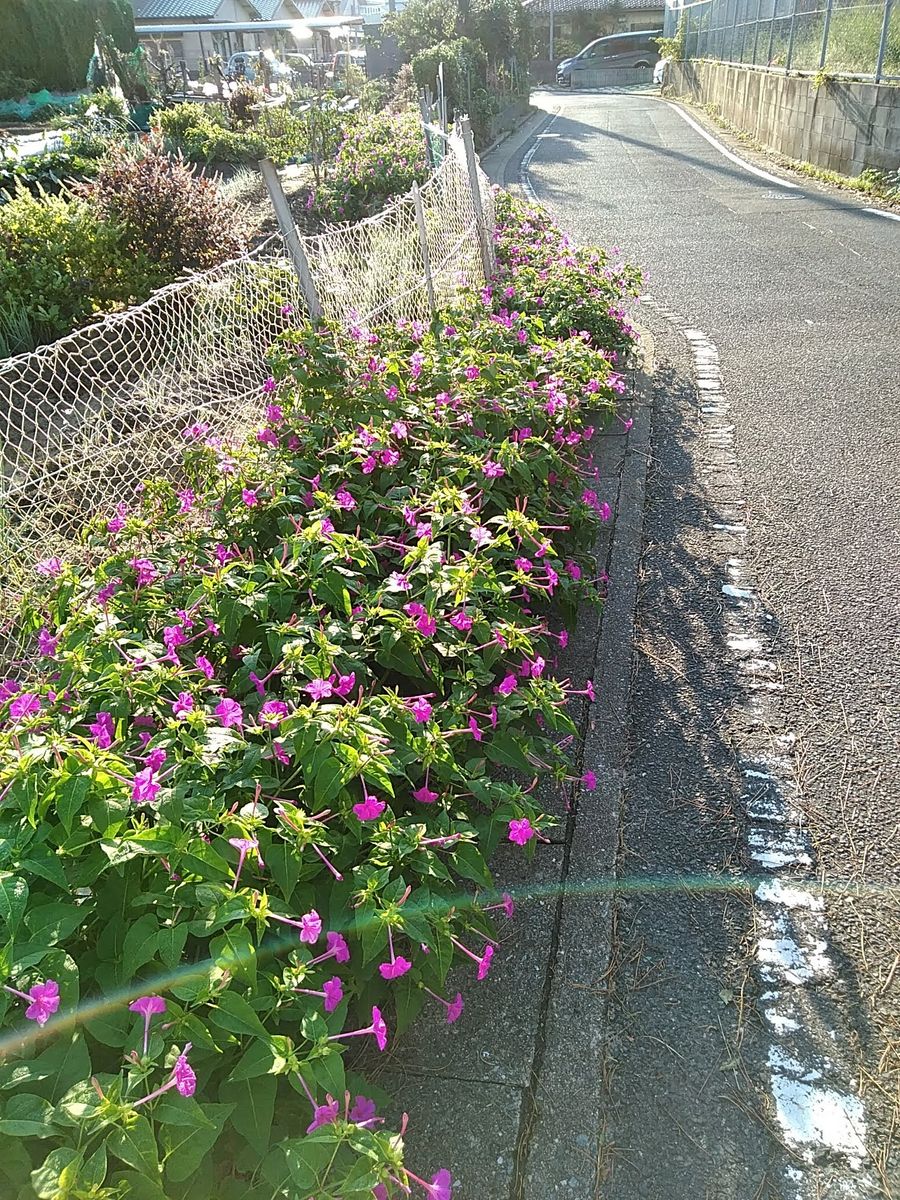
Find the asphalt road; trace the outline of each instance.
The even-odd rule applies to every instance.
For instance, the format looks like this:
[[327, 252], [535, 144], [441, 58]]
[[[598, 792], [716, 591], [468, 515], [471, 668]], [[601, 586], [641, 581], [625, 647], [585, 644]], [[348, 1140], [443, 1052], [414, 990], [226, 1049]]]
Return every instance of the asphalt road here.
[[[796, 733], [794, 766], [827, 895], [826, 909], [844, 985], [847, 1026], [840, 1034], [870, 1112], [870, 1146], [886, 1196], [900, 1190], [900, 1164], [890, 1126], [900, 1112], [900, 222], [864, 211], [866, 201], [780, 172], [754, 156], [746, 161], [777, 176], [764, 180], [717, 150], [671, 106], [652, 94], [588, 94], [537, 98], [548, 114], [527, 169], [536, 195], [581, 244], [616, 245], [646, 270], [647, 291], [705, 332], [718, 348], [747, 505], [750, 560], [760, 596], [777, 621], [785, 725]], [[656, 1196], [651, 1176], [665, 1170], [670, 1146], [664, 1137], [647, 1163], [624, 1167], [606, 1197]], [[665, 457], [678, 452], [682, 437], [662, 423], [655, 445], [658, 487], [692, 487]], [[643, 628], [666, 641], [657, 616], [678, 582], [661, 559]], [[634, 731], [651, 736], [661, 685], [638, 679]], [[613, 1095], [613, 1113], [621, 1115], [619, 1134], [632, 1148], [640, 1133], [641, 1098], [629, 1122]], [[636, 761], [636, 780], [665, 776], [660, 752]], [[703, 661], [702, 638], [693, 649], [678, 644], [678, 631], [669, 638], [678, 661]], [[664, 363], [662, 377], [684, 382], [683, 364]], [[696, 1194], [743, 1197], [749, 1176], [733, 1188]], [[649, 511], [650, 540], [667, 526], [663, 515]], [[696, 712], [716, 707], [704, 681]], [[652, 830], [667, 818], [651, 811], [648, 861], [653, 860]], [[689, 1188], [722, 1178], [720, 1162]], [[702, 572], [695, 611], [706, 625]], [[646, 1072], [656, 1068], [644, 1046], [641, 1061]], [[647, 803], [639, 788], [632, 789], [633, 804]], [[674, 1190], [686, 1196], [687, 1175]], [[758, 1161], [761, 1148], [742, 1149]], [[513, 157], [507, 181], [519, 173]], [[715, 791], [712, 771], [704, 786]]]

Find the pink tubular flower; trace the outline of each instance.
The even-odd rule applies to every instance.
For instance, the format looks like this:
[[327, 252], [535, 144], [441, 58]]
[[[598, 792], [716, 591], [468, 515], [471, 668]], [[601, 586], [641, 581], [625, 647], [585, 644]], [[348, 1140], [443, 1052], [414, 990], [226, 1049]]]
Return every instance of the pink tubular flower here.
[[60, 636], [52, 636], [46, 628], [42, 628], [38, 635], [38, 648], [41, 655], [47, 657], [54, 657], [60, 640]]
[[207, 435], [210, 430], [210, 424], [203, 422], [198, 422], [182, 428], [181, 435], [185, 440], [199, 440]]
[[40, 561], [35, 565], [35, 572], [42, 577], [51, 578], [57, 577], [63, 571], [63, 564], [60, 558], [56, 557], [52, 557], [47, 559]]
[[475, 718], [474, 717], [470, 717], [468, 724], [469, 729], [475, 741], [480, 743], [483, 739], [483, 734]]
[[235, 727], [242, 730], [243, 724], [243, 711], [240, 705], [232, 699], [225, 697], [215, 708], [215, 713], [224, 728]]
[[186, 1043], [183, 1051], [178, 1057], [167, 1082], [157, 1089], [145, 1096], [133, 1102], [132, 1107], [137, 1107], [147, 1103], [174, 1088], [183, 1096], [188, 1097], [192, 1096], [196, 1089], [196, 1076], [187, 1059], [187, 1055], [191, 1048], [191, 1043]]
[[431, 637], [435, 634], [437, 627], [437, 621], [432, 617], [425, 614], [419, 616], [416, 622], [416, 629], [422, 634], [427, 637]]
[[329, 931], [326, 935], [326, 952], [308, 962], [307, 966], [312, 966], [333, 957], [340, 964], [344, 964], [350, 961], [350, 953], [346, 940], [339, 932]]
[[333, 693], [333, 687], [330, 681], [325, 679], [314, 679], [302, 689], [306, 692], [315, 700], [320, 700], [329, 698]]
[[386, 582], [387, 589], [391, 591], [402, 592], [406, 592], [410, 591], [412, 586], [410, 581], [406, 575], [398, 572], [393, 572], [388, 578]]
[[480, 376], [480, 370], [476, 365], [467, 366], [464, 373], [467, 380], [473, 381]]
[[243, 488], [241, 495], [242, 501], [245, 506], [249, 508], [257, 506], [258, 502], [257, 494], [255, 489], [251, 489]]
[[114, 735], [114, 726], [111, 714], [105, 710], [97, 713], [95, 721], [88, 726], [98, 748], [103, 749], [109, 748], [112, 743]]
[[330, 677], [329, 681], [332, 685], [335, 694], [344, 698], [353, 690], [356, 681], [355, 672], [352, 672], [346, 675], [334, 675]]
[[274, 758], [284, 765], [290, 765], [291, 758], [280, 741], [274, 741], [272, 749]]
[[19, 682], [15, 680], [8, 679], [0, 683], [0, 704], [13, 698], [21, 690]]
[[213, 665], [207, 657], [200, 655], [195, 660], [195, 667], [204, 674], [210, 680], [213, 678], [215, 673]]
[[327, 1098], [328, 1102], [324, 1105], [318, 1105], [314, 1106], [314, 1113], [312, 1122], [306, 1129], [307, 1134], [311, 1133], [320, 1127], [328, 1124], [332, 1124], [337, 1121], [340, 1111], [340, 1106], [338, 1101], [329, 1096]]
[[248, 838], [230, 838], [228, 843], [239, 851], [239, 858], [231, 891], [236, 891], [246, 857], [251, 851], [255, 851], [260, 869], [265, 865], [259, 852], [259, 844], [256, 839]]
[[153, 582], [157, 578], [158, 573], [153, 563], [146, 559], [142, 558], [133, 558], [129, 563], [136, 575], [136, 583], [138, 587], [145, 586]]
[[477, 974], [477, 979], [480, 981], [484, 979], [489, 971], [494, 954], [494, 947], [488, 944], [485, 948], [481, 959], [479, 963]]
[[166, 1011], [166, 1003], [163, 998], [156, 996], [147, 996], [138, 999], [129, 1004], [129, 1011], [143, 1015], [144, 1022], [143, 1056], [147, 1055], [148, 1049], [150, 1025], [153, 1015], [161, 1014]]
[[343, 999], [343, 987], [340, 977], [335, 976], [323, 983], [324, 1003], [324, 1008], [326, 1013], [331, 1013], [339, 1006]]
[[398, 465], [400, 461], [400, 455], [396, 450], [388, 448], [382, 451], [380, 456], [382, 464], [386, 467], [394, 467]]
[[55, 1014], [60, 1005], [59, 986], [56, 980], [50, 979], [32, 986], [27, 993], [3, 984], [4, 990], [29, 1003], [25, 1015], [27, 1019], [35, 1021], [42, 1027], [48, 1021], [49, 1017]]
[[268, 700], [262, 706], [260, 710], [260, 717], [261, 721], [271, 725], [276, 725], [282, 720], [287, 717], [289, 711], [287, 706], [284, 702], [276, 700]]
[[486, 460], [482, 465], [482, 472], [486, 478], [499, 478], [505, 476], [506, 472], [500, 464], [491, 460]]
[[512, 842], [518, 845], [525, 845], [532, 837], [536, 836], [536, 832], [532, 826], [528, 818], [511, 819], [509, 823], [508, 839]]
[[274, 403], [269, 403], [266, 407], [265, 411], [266, 419], [271, 425], [278, 425], [284, 422], [284, 414], [281, 406]]
[[194, 708], [194, 700], [191, 694], [187, 692], [180, 692], [177, 699], [173, 702], [172, 707], [173, 714], [177, 719], [182, 720], [187, 718]]
[[345, 1032], [331, 1036], [328, 1040], [342, 1040], [352, 1037], [373, 1035], [380, 1051], [385, 1050], [388, 1039], [388, 1031], [387, 1026], [378, 1007], [373, 1005], [372, 1012], [372, 1022], [370, 1026], [357, 1030]]
[[375, 1120], [377, 1111], [376, 1105], [374, 1101], [361, 1095], [357, 1095], [352, 1106], [349, 1111], [348, 1118], [351, 1122], [358, 1124], [367, 1124]]
[[265, 379], [262, 386], [263, 393], [267, 395], [272, 394], [276, 389], [276, 382], [274, 378], [270, 376]]
[[518, 686], [516, 676], [512, 674], [508, 674], [498, 686], [495, 691], [504, 696], [509, 696]]
[[42, 706], [40, 697], [34, 693], [24, 692], [16, 696], [10, 703], [9, 710], [10, 716], [15, 722], [37, 714], [41, 711]]
[[412, 793], [413, 797], [421, 803], [434, 803], [439, 797], [438, 793], [430, 790], [426, 785], [424, 785]]
[[566, 571], [572, 579], [576, 581], [580, 580], [582, 573], [580, 566], [570, 559], [566, 564]]
[[407, 703], [407, 708], [417, 723], [426, 723], [431, 717], [433, 709], [430, 703], [422, 697], [416, 698], [412, 703]]
[[161, 786], [157, 779], [151, 767], [147, 767], [135, 775], [132, 784], [132, 793], [131, 798], [134, 803], [138, 804], [155, 802], [156, 798]]
[[386, 806], [385, 802], [372, 795], [367, 794], [362, 802], [353, 805], [353, 811], [360, 821], [375, 820], [382, 814]]
[[458, 992], [451, 1002], [446, 1002], [447, 1006], [447, 1023], [452, 1024], [456, 1022], [462, 1013], [464, 1006], [464, 1002], [462, 993]]
[[189, 487], [177, 491], [177, 497], [180, 503], [178, 512], [182, 515], [189, 513], [196, 502], [196, 497], [194, 491]]
[[475, 526], [470, 531], [470, 537], [479, 548], [491, 544], [494, 540], [493, 535], [486, 527], [480, 526]]
[[401, 977], [411, 969], [412, 964], [409, 960], [402, 956], [397, 956], [392, 960], [379, 965], [379, 971], [382, 977], [386, 980], [390, 980]]
[[463, 611], [459, 611], [449, 618], [449, 624], [460, 632], [467, 632], [472, 628], [473, 622], [473, 618]]
[[322, 932], [322, 921], [318, 914], [314, 909], [300, 917], [300, 941], [310, 945], [315, 944]]
[[608, 522], [611, 519], [612, 511], [609, 504], [604, 501], [600, 506], [598, 510], [601, 518], [604, 522]]
[[[151, 771], [159, 771], [166, 759], [166, 752], [161, 748], [156, 748], [149, 753], [143, 760], [145, 766], [149, 767]], [[150, 733], [145, 735], [149, 740]]]
[[595, 790], [597, 786], [597, 775], [591, 770], [585, 772], [582, 778], [583, 786], [588, 790]]
[[350, 492], [344, 486], [335, 493], [335, 503], [343, 510], [353, 510], [356, 506], [356, 501]]

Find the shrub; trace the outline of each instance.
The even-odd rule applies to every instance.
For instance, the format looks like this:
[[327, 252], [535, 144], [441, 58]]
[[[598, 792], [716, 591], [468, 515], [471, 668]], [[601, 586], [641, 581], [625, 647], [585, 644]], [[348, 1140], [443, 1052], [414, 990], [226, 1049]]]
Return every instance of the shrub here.
[[35, 196], [20, 188], [9, 203], [0, 206], [0, 288], [7, 327], [16, 329], [15, 352], [28, 350], [41, 341], [52, 340], [100, 312], [113, 310], [145, 296], [151, 290], [158, 272], [142, 250], [122, 251], [121, 230], [115, 222], [99, 219], [84, 200], [55, 196]]
[[0, 68], [0, 100], [17, 100], [34, 91], [37, 86], [36, 80], [17, 75], [7, 69]]
[[[530, 787], [498, 778], [493, 765], [578, 785], [560, 742], [574, 730], [565, 708], [569, 695], [591, 691], [549, 679], [547, 665], [566, 636], [559, 615], [597, 596], [590, 550], [603, 505], [585, 485], [583, 405], [610, 412], [619, 381], [606, 356], [580, 338], [549, 340], [539, 319], [480, 310], [477, 300], [433, 325], [366, 331], [303, 327], [284, 335], [274, 357], [264, 425], [247, 446], [228, 446], [199, 423], [184, 430], [191, 444], [179, 483], [150, 482], [134, 507], [98, 515], [89, 537], [95, 566], [84, 573], [47, 559], [21, 625], [36, 640], [27, 682], [7, 680], [0, 703], [0, 832], [9, 870], [1, 878], [7, 927], [3, 1022], [20, 1033], [0, 1071], [0, 1087], [15, 1087], [3, 1105], [0, 1167], [15, 1195], [129, 1193], [168, 1200], [405, 1196], [418, 1181], [403, 1168], [401, 1150], [345, 1068], [344, 1055], [359, 1034], [380, 1047], [425, 1004], [441, 1004], [450, 1022], [461, 1016], [463, 996], [444, 997], [454, 959], [481, 980], [494, 956], [491, 919], [491, 883], [484, 859], [500, 839], [532, 848], [548, 824]], [[420, 1191], [447, 1200], [451, 1184], [444, 1170]], [[38, 1034], [22, 1034], [23, 1010]]]
[[115, 222], [122, 230], [123, 245], [127, 251], [146, 255], [156, 264], [160, 281], [167, 281], [188, 270], [202, 270], [234, 257], [244, 249], [237, 210], [222, 199], [214, 182], [199, 176], [181, 160], [154, 148], [136, 155], [120, 149], [106, 160], [87, 194], [100, 217]]
[[314, 208], [319, 215], [330, 221], [354, 221], [378, 211], [392, 197], [406, 193], [414, 182], [423, 183], [428, 174], [420, 122], [416, 114], [409, 112], [399, 113], [383, 112], [374, 115], [351, 128], [340, 147], [326, 181], [315, 193]]

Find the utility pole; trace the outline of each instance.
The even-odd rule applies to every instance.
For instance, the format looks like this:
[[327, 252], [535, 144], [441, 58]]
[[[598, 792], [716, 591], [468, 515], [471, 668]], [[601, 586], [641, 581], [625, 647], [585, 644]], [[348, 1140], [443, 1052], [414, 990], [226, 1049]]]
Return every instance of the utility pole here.
[[555, 0], [550, 0], [549, 15], [549, 58], [552, 64], [555, 58], [554, 49], [554, 38]]

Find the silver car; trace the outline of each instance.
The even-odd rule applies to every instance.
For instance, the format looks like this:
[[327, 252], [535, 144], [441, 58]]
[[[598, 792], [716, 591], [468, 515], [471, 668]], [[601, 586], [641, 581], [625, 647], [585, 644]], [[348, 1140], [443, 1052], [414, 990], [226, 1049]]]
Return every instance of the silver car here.
[[597, 39], [581, 50], [578, 54], [559, 63], [556, 69], [556, 81], [558, 85], [571, 86], [573, 71], [592, 69], [651, 68], [660, 57], [656, 42], [664, 34], [662, 29], [617, 34]]

